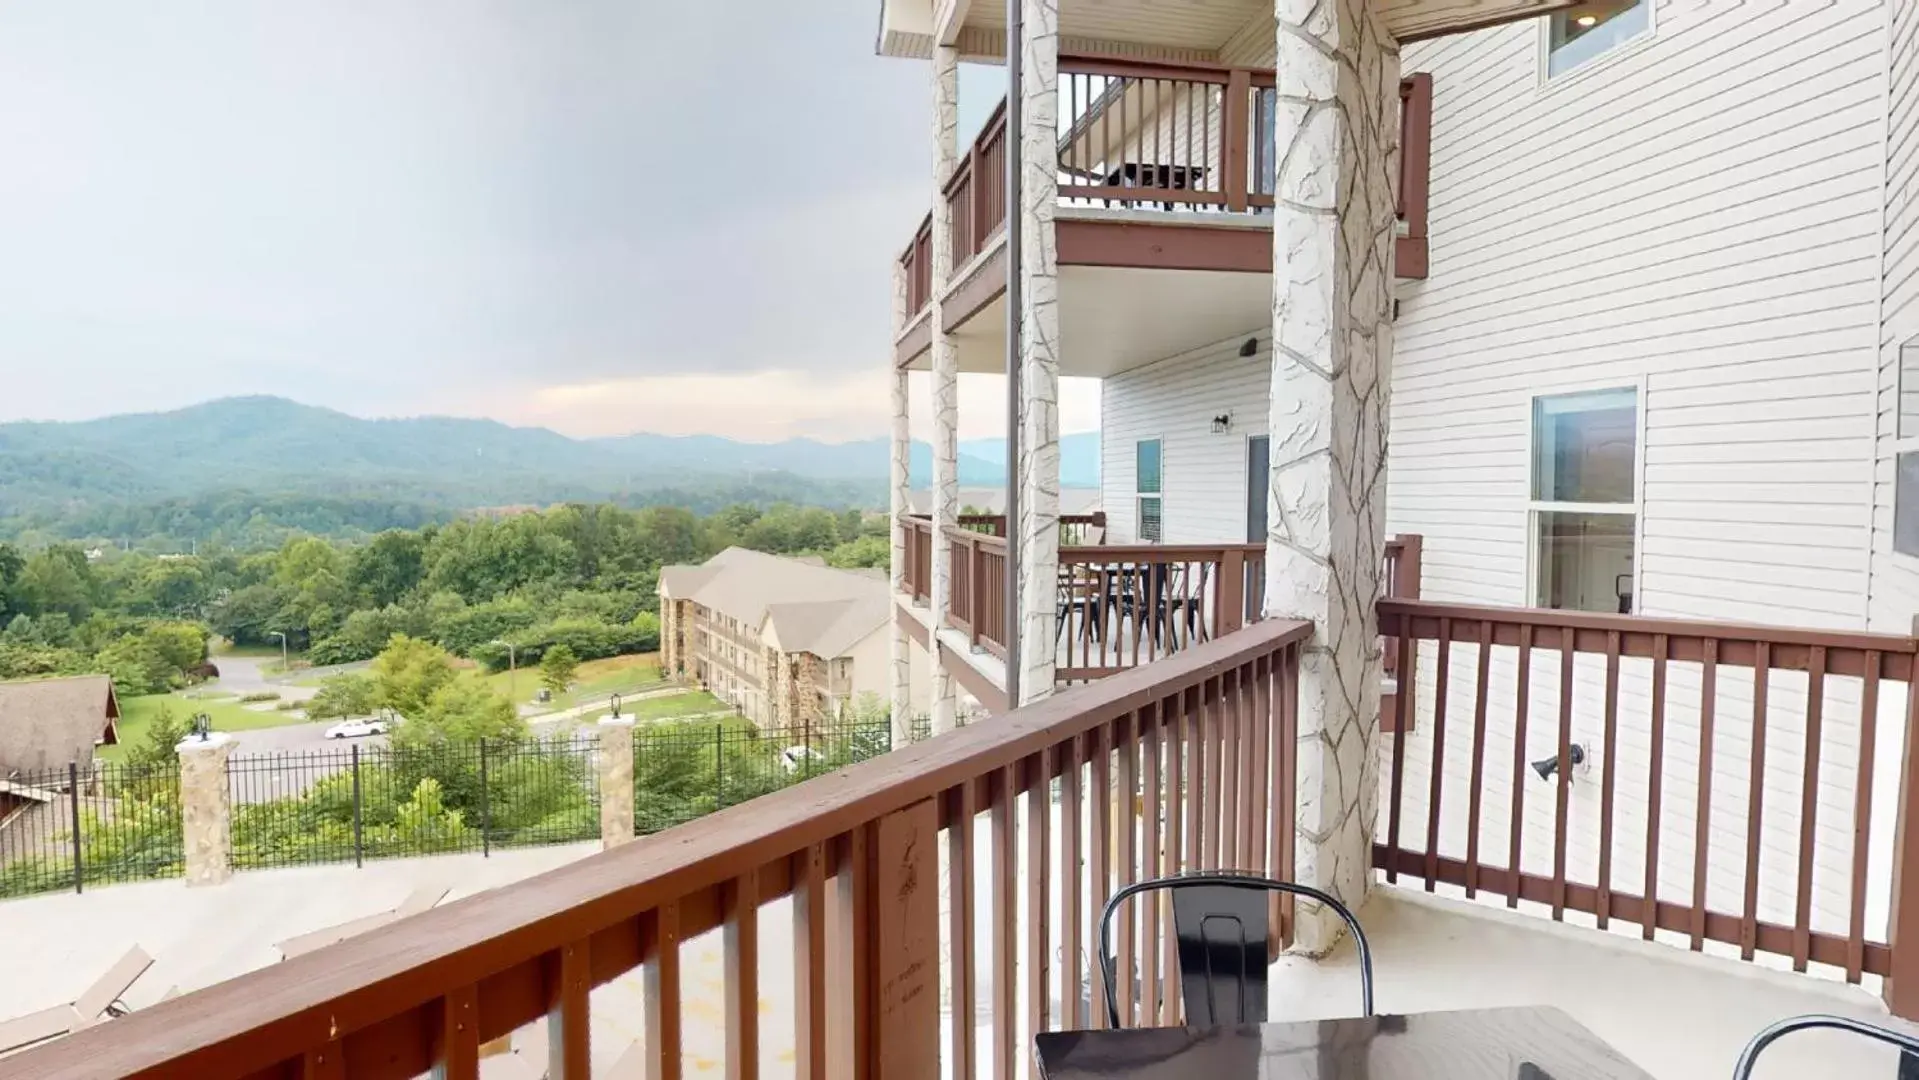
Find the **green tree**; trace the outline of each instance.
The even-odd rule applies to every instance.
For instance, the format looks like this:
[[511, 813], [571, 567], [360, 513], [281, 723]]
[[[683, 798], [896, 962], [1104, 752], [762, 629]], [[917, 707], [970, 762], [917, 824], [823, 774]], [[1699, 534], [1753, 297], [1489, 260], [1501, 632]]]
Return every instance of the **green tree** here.
[[206, 660], [208, 653], [207, 633], [201, 625], [185, 622], [163, 622], [151, 625], [142, 634], [173, 672], [183, 674]]
[[354, 551], [346, 564], [348, 585], [372, 606], [381, 608], [398, 603], [412, 592], [422, 581], [425, 573], [425, 541], [419, 532], [390, 530], [374, 537], [372, 541]]
[[511, 702], [495, 692], [480, 678], [469, 674], [452, 679], [436, 689], [419, 710], [406, 716], [394, 733], [395, 744], [405, 747], [454, 744], [469, 745], [483, 738], [491, 742], [517, 742], [525, 738], [526, 728]]
[[151, 719], [143, 736], [129, 751], [127, 761], [133, 765], [147, 767], [177, 765], [177, 746], [188, 734], [188, 724], [163, 703]]
[[304, 711], [309, 718], [317, 720], [371, 715], [377, 711], [380, 702], [379, 691], [373, 680], [366, 676], [347, 673], [333, 676], [324, 680], [315, 696], [308, 701]]
[[636, 651], [651, 652], [660, 649], [661, 626], [659, 617], [656, 613], [643, 611], [636, 615], [630, 624], [634, 633]]
[[557, 696], [565, 692], [575, 676], [579, 661], [574, 652], [565, 644], [557, 644], [545, 651], [541, 657], [540, 666], [542, 683]]
[[423, 714], [434, 694], [454, 681], [456, 673], [451, 656], [442, 648], [430, 642], [398, 634], [371, 664], [370, 673], [378, 704], [408, 719]]
[[12, 605], [16, 609], [35, 616], [53, 613], [63, 613], [75, 622], [83, 621], [91, 612], [95, 603], [93, 575], [85, 553], [75, 545], [59, 545], [36, 553], [24, 563], [12, 585]]

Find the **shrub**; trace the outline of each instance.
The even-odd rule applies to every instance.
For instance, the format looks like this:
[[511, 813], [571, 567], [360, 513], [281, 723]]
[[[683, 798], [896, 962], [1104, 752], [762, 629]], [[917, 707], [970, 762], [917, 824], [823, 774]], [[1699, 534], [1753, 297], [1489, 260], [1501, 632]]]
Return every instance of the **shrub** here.
[[281, 696], [278, 692], [268, 691], [244, 694], [238, 699], [241, 704], [253, 704], [280, 700]]

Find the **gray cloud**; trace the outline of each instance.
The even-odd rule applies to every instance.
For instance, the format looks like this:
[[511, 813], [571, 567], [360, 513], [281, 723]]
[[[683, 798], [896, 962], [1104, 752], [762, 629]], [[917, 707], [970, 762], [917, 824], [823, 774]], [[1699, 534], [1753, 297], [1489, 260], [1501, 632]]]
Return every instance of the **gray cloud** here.
[[511, 402], [516, 391], [683, 373], [813, 372], [838, 380], [882, 365], [889, 345], [891, 261], [927, 204], [924, 66], [873, 57], [874, 0], [653, 2], [645, 0], [81, 0], [0, 0], [0, 382], [0, 418], [71, 417], [176, 405], [224, 393], [273, 392], [366, 414], [465, 410], [470, 402]]

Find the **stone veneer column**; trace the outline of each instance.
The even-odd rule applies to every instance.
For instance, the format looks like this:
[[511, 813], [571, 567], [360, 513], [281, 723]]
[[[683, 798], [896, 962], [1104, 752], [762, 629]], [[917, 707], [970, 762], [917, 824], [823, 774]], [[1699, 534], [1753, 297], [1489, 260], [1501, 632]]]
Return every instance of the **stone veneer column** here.
[[661, 600], [659, 613], [660, 619], [660, 636], [661, 674], [665, 677], [670, 677], [677, 672], [679, 665], [677, 658], [679, 649], [677, 638], [677, 601], [668, 597]]
[[226, 765], [235, 742], [230, 735], [215, 732], [203, 740], [192, 736], [177, 745], [180, 773], [180, 800], [183, 823], [184, 875], [187, 886], [218, 885], [231, 878], [231, 817]]
[[1059, 366], [1058, 277], [1054, 222], [1057, 200], [1058, 0], [1023, 0], [1021, 173], [1019, 208], [1022, 229], [1020, 437], [1020, 510], [1016, 534], [1020, 580], [1020, 704], [1050, 696], [1055, 684], [1056, 613], [1059, 548], [1059, 439], [1057, 410]]
[[600, 817], [603, 849], [611, 849], [635, 839], [634, 780], [634, 721], [630, 716], [614, 717], [600, 718], [596, 725], [598, 740], [598, 773], [600, 796]]
[[[933, 129], [931, 263], [931, 304], [930, 308], [933, 423], [932, 531], [930, 615], [935, 634], [945, 626], [950, 607], [952, 545], [946, 530], [957, 525], [958, 505], [957, 460], [957, 343], [944, 329], [942, 297], [952, 274], [951, 210], [943, 190], [958, 161], [958, 49], [938, 46], [932, 59]], [[956, 700], [952, 677], [939, 661], [936, 647], [931, 679], [931, 730], [935, 735], [952, 729], [956, 721]]]
[[[1397, 46], [1364, 0], [1277, 0], [1277, 79], [1274, 339], [1270, 407], [1271, 455], [1266, 614], [1314, 621], [1316, 632], [1302, 659], [1299, 684], [1295, 877], [1357, 908], [1367, 896], [1378, 793], [1374, 751], [1381, 671], [1375, 608], [1383, 555], [1384, 476], [1391, 341], [1391, 278], [1399, 64]], [[1318, 955], [1336, 943], [1340, 924], [1329, 912], [1301, 907], [1296, 947]]]
[[[890, 509], [890, 580], [895, 602], [906, 593], [906, 567], [905, 516], [910, 508], [910, 417], [909, 376], [889, 355], [891, 370]], [[912, 717], [910, 637], [896, 616], [890, 620], [890, 651], [889, 700], [893, 747], [900, 747], [911, 741]], [[897, 261], [894, 265], [894, 337], [903, 330], [906, 317], [906, 275]]]

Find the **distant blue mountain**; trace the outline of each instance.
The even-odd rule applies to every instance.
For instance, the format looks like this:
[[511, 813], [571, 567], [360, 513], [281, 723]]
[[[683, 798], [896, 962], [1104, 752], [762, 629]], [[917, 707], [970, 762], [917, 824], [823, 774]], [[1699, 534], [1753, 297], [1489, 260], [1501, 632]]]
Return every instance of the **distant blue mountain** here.
[[[1098, 432], [1066, 434], [1061, 439], [1061, 485], [1070, 488], [1099, 488], [1101, 472], [1101, 438]], [[962, 458], [970, 457], [991, 466], [1003, 477], [1005, 462], [1005, 444], [1003, 438], [961, 440], [959, 447]], [[962, 477], [962, 484], [969, 483]]]

